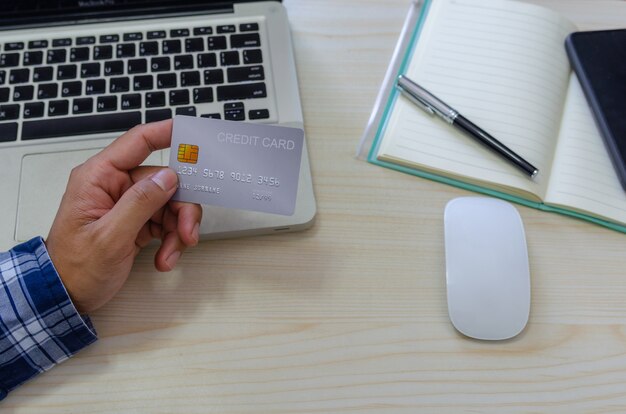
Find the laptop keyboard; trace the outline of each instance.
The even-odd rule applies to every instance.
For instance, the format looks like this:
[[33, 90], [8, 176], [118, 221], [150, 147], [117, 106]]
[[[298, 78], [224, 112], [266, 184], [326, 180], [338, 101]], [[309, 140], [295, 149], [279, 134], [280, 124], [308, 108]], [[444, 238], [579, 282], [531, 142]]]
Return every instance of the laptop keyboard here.
[[141, 123], [167, 119], [176, 114], [233, 120], [271, 120], [275, 118], [274, 100], [268, 98], [266, 48], [261, 41], [261, 22], [250, 21], [236, 24], [218, 24], [185, 28], [161, 29], [60, 38], [38, 38], [22, 41], [0, 42], [0, 144], [63, 137], [80, 137], [85, 135], [123, 131]]

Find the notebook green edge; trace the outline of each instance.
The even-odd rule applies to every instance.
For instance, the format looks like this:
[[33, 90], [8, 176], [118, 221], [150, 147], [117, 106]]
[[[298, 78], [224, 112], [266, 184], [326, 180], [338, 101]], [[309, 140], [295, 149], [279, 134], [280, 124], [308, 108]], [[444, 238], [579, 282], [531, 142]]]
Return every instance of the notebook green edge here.
[[[626, 220], [607, 219], [582, 211], [578, 208], [571, 208], [546, 204], [541, 201], [537, 201], [517, 195], [476, 183], [472, 183], [473, 179], [465, 179], [440, 173], [424, 168], [386, 161], [379, 158], [379, 154], [382, 142], [389, 127], [390, 120], [399, 99], [403, 99], [396, 88], [392, 88], [386, 102], [382, 108], [382, 118], [375, 130], [373, 140], [367, 156], [367, 161], [374, 164], [409, 174], [490, 196], [496, 197], [540, 210], [557, 213], [588, 221], [626, 234]], [[414, 57], [415, 50], [434, 3], [450, 3], [454, 5], [462, 4], [464, 0], [424, 0], [421, 10], [414, 27], [406, 33], [410, 37], [403, 56], [400, 56], [399, 71], [390, 79], [394, 79], [401, 74], [405, 74]], [[478, 2], [478, 6], [484, 9], [480, 12], [484, 15], [489, 15], [483, 11], [491, 12], [490, 8], [502, 8], [503, 2], [508, 0], [482, 0]], [[522, 7], [528, 6], [537, 10], [538, 6], [517, 4]], [[440, 119], [432, 118], [433, 123], [444, 123]], [[622, 206], [620, 197], [617, 204], [619, 210]], [[455, 107], [462, 113], [466, 114], [461, 108]], [[626, 204], [624, 204], [624, 214], [626, 217]], [[429, 88], [428, 84], [421, 82], [425, 87]], [[476, 123], [482, 126], [479, 118]], [[445, 6], [437, 5], [440, 9]], [[447, 101], [454, 107], [454, 103]], [[439, 96], [445, 100], [444, 96]]]

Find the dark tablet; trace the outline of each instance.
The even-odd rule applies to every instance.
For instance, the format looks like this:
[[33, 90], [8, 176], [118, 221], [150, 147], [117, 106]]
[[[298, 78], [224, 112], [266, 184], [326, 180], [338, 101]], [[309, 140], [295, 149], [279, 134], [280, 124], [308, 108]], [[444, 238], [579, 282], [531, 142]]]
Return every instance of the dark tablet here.
[[618, 30], [579, 32], [571, 34], [566, 40], [566, 49], [571, 63], [577, 75], [595, 118], [597, 125], [604, 140], [615, 169], [623, 188], [626, 189], [626, 29]]

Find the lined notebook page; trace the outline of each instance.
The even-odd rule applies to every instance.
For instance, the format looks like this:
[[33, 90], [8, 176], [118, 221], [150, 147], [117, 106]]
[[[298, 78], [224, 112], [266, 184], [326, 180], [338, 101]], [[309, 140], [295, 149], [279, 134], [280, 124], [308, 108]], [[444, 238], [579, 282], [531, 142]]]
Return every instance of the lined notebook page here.
[[546, 203], [560, 205], [583, 211], [622, 223], [626, 223], [626, 192], [621, 186], [599, 132], [594, 122], [593, 116], [584, 96], [579, 82], [576, 76], [572, 75], [562, 126], [553, 166], [553, 171], [546, 199]]
[[540, 169], [539, 175], [533, 182], [503, 159], [441, 120], [426, 114], [403, 97], [397, 99], [378, 153], [379, 159], [408, 165], [498, 185], [523, 189], [544, 199], [565, 99], [569, 75], [569, 66], [563, 45], [566, 35], [576, 29], [572, 24], [551, 11], [532, 5], [503, 0], [434, 0], [407, 71], [407, 75], [447, 103]]

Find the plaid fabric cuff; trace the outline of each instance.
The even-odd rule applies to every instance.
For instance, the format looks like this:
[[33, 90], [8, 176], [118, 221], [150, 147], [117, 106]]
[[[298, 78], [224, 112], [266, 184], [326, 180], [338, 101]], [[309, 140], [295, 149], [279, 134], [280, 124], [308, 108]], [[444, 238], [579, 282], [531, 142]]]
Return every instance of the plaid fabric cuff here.
[[0, 399], [4, 398], [9, 391], [40, 373], [67, 359], [97, 339], [96, 333], [88, 316], [81, 317], [72, 303], [51, 261], [42, 238], [38, 237], [17, 246], [5, 253], [0, 253]]

